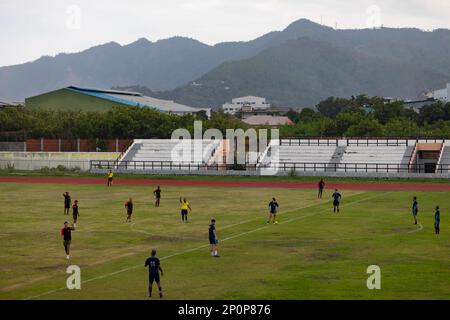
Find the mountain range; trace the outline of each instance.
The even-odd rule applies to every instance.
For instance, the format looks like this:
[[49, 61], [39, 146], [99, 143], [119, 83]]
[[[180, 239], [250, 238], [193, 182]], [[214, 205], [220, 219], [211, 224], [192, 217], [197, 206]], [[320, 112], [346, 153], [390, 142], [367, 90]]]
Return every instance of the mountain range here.
[[70, 85], [78, 85], [105, 88], [111, 87], [134, 90], [159, 98], [169, 99], [197, 107], [217, 107], [236, 96], [251, 95], [265, 96], [272, 104], [288, 107], [312, 106], [328, 96], [346, 96], [362, 94], [401, 97], [414, 97], [428, 89], [444, 87], [450, 80], [450, 30], [442, 29], [426, 32], [412, 28], [394, 29], [390, 28], [346, 30], [338, 30], [302, 19], [291, 24], [284, 30], [271, 32], [251, 41], [243, 42], [226, 42], [210, 46], [193, 39], [178, 37], [152, 42], [144, 38], [123, 46], [113, 42], [93, 47], [79, 53], [61, 54], [54, 57], [45, 56], [33, 62], [0, 68], [0, 100], [22, 100], [26, 97]]

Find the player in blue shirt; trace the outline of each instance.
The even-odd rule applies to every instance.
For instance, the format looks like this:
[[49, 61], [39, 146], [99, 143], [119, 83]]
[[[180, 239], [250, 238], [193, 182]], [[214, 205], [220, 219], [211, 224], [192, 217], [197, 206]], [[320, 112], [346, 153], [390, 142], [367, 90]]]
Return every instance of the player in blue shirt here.
[[161, 272], [161, 276], [163, 276], [163, 271], [160, 265], [160, 261], [156, 256], [156, 251], [154, 248], [151, 252], [151, 257], [148, 258], [145, 262], [145, 267], [149, 266], [149, 283], [148, 287], [149, 297], [153, 296], [152, 295], [152, 290], [153, 282], [156, 282], [157, 285], [159, 290], [159, 295], [161, 299], [163, 296], [162, 289], [160, 281], [160, 276], [159, 272]]
[[270, 224], [271, 221], [273, 221], [273, 223], [277, 224], [278, 222], [276, 219], [277, 210], [279, 206], [279, 205], [275, 198], [273, 198], [271, 202], [270, 202], [268, 206], [269, 208], [269, 214], [267, 224]]
[[437, 236], [440, 232], [440, 211], [439, 206], [436, 206], [435, 213], [435, 226], [434, 224], [435, 229], [435, 233]]
[[417, 198], [415, 195], [413, 198], [412, 211], [412, 213], [414, 221], [414, 224], [417, 225], [418, 223], [417, 219], [417, 215], [419, 210], [418, 205]]
[[338, 214], [340, 210], [339, 207], [342, 196], [341, 195], [338, 191], [338, 189], [335, 189], [335, 191], [332, 196], [333, 200], [333, 204], [334, 210], [333, 208], [334, 213], [338, 212]]
[[216, 257], [220, 257], [218, 254], [218, 240], [216, 235], [216, 231], [215, 224], [216, 220], [214, 219], [212, 219], [208, 229], [209, 233], [209, 239], [211, 256]]

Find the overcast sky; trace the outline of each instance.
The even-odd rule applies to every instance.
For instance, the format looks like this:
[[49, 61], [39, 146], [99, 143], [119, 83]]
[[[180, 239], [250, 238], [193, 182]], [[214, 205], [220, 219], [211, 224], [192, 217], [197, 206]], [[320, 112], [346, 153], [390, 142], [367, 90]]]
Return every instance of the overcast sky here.
[[330, 26], [341, 28], [364, 28], [381, 24], [387, 27], [416, 27], [428, 30], [439, 28], [450, 28], [450, 0], [205, 0], [38, 0], [0, 0], [0, 66], [16, 64], [34, 60], [43, 55], [54, 55], [61, 52], [77, 52], [95, 45], [111, 41], [126, 44], [132, 42], [141, 37], [154, 41], [176, 35], [194, 38], [208, 44], [213, 44], [224, 41], [249, 40], [273, 30], [281, 30], [294, 20], [305, 18]]

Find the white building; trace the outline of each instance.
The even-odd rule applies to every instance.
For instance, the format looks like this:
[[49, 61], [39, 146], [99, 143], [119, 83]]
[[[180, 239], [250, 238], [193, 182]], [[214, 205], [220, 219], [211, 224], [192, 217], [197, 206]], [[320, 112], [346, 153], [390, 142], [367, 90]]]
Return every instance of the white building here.
[[450, 83], [447, 83], [447, 84], [446, 88], [434, 91], [433, 94], [434, 99], [439, 100], [445, 102], [445, 103], [450, 102]]
[[251, 96], [246, 96], [244, 97], [234, 98], [231, 103], [227, 103], [223, 104], [222, 108], [224, 113], [233, 115], [242, 109], [253, 110], [269, 109], [271, 105], [267, 103], [265, 98], [261, 97]]

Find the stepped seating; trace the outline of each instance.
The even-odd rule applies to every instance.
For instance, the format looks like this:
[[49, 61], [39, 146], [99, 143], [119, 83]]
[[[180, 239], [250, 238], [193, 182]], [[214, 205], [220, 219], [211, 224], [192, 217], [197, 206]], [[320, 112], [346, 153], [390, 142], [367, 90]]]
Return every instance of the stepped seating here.
[[348, 146], [342, 156], [340, 168], [338, 171], [352, 170], [352, 168], [365, 169], [367, 166], [367, 172], [376, 172], [387, 168], [391, 169], [399, 168], [400, 171], [408, 172], [408, 166], [414, 147], [412, 146]]
[[119, 166], [124, 167], [129, 167], [135, 169], [154, 169], [169, 170], [175, 167], [179, 170], [188, 169], [192, 166], [198, 166], [207, 164], [221, 142], [217, 140], [190, 140], [150, 139], [148, 140], [135, 140], [133, 144], [119, 162]]

